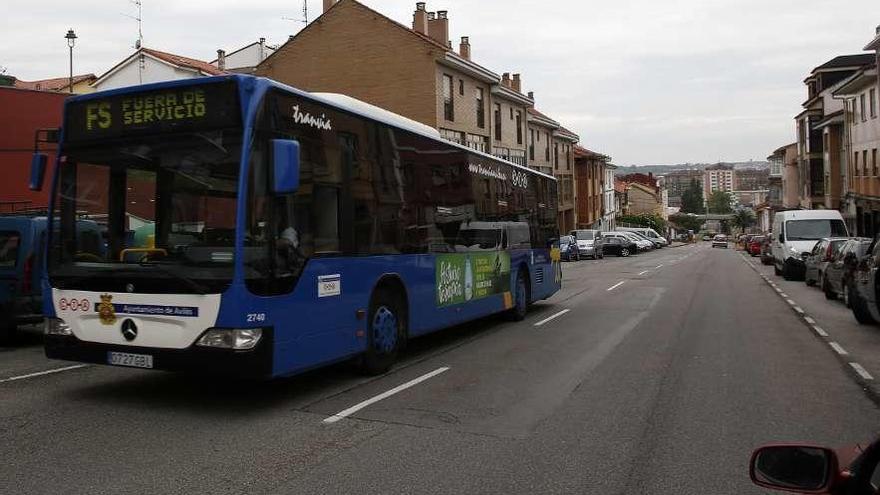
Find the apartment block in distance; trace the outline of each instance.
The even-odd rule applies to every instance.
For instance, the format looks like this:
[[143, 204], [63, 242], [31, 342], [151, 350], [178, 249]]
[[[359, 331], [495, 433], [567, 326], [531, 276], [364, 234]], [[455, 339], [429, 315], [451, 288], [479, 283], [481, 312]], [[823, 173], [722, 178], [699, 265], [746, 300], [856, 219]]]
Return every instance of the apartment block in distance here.
[[449, 15], [447, 11], [428, 12], [426, 2], [417, 2], [411, 27], [399, 23], [355, 0], [324, 0], [324, 13], [257, 66], [255, 73], [309, 91], [342, 93], [402, 115], [437, 129], [444, 138], [526, 166], [527, 111], [535, 102], [522, 93], [522, 80], [518, 74], [502, 76], [472, 61], [471, 37], [462, 37], [457, 52], [453, 50], [449, 35]]

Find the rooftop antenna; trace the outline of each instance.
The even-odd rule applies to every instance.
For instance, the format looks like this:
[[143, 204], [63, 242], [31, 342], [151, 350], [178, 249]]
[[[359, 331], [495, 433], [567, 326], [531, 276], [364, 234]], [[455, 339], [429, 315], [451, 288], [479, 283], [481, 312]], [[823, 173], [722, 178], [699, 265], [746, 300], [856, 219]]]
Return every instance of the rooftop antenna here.
[[[137, 8], [137, 15], [135, 16], [123, 13], [121, 15], [128, 17], [137, 21], [138, 29], [138, 35], [134, 47], [136, 50], [140, 50], [143, 45], [142, 20], [142, 0], [129, 0], [130, 3], [134, 4]], [[143, 74], [145, 67], [146, 60], [144, 54], [140, 53], [139, 55], [138, 66], [139, 83], [143, 84]]]
[[122, 13], [123, 16], [128, 17], [137, 21], [138, 29], [138, 36], [134, 48], [139, 50], [143, 45], [142, 22], [142, 0], [129, 0], [130, 3], [134, 4], [137, 8], [137, 14], [136, 16], [128, 14]]
[[283, 17], [280, 19], [285, 20], [297, 22], [301, 22], [307, 25], [309, 23], [308, 8], [308, 0], [303, 0], [303, 18]]

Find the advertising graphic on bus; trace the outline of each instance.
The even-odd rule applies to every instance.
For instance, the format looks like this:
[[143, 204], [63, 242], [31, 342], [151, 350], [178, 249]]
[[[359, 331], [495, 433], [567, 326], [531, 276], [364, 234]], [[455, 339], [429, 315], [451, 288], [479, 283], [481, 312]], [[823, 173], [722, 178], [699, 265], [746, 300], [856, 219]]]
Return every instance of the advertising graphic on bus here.
[[[389, 369], [407, 339], [498, 312], [521, 320], [531, 303], [548, 297], [560, 289], [556, 184], [554, 178], [441, 139], [435, 130], [349, 98], [307, 93], [268, 80], [245, 76], [226, 76], [133, 87], [69, 98], [52, 188], [47, 268], [44, 280], [47, 355], [57, 359], [170, 370], [211, 371], [258, 377], [284, 376], [355, 357], [369, 373]], [[83, 220], [100, 224], [102, 236], [94, 242], [81, 242]]]

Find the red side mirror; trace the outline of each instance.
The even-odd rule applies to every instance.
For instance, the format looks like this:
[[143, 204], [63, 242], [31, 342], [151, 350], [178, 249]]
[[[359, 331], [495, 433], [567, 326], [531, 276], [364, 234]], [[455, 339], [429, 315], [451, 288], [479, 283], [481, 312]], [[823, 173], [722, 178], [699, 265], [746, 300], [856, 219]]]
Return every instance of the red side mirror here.
[[752, 456], [750, 464], [750, 478], [756, 485], [771, 489], [804, 494], [829, 494], [839, 475], [839, 465], [836, 453], [828, 448], [803, 445], [769, 445], [757, 449]]

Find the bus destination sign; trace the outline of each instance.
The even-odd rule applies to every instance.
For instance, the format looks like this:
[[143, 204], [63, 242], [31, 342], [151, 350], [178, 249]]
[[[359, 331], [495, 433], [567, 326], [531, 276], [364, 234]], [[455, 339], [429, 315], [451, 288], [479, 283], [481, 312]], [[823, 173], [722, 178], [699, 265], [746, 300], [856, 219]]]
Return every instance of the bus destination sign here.
[[235, 83], [230, 82], [162, 89], [155, 91], [115, 95], [104, 98], [90, 99], [69, 104], [67, 109], [65, 135], [68, 142], [89, 141], [145, 133], [177, 132], [219, 128], [240, 125], [240, 113]]

